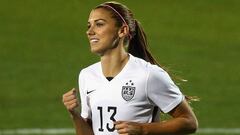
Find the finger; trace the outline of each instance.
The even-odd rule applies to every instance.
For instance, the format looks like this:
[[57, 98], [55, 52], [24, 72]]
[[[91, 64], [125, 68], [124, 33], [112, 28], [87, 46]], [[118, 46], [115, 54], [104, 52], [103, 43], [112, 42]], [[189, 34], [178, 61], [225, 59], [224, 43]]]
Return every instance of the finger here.
[[120, 124], [124, 122], [125, 121], [114, 121], [114, 124]]
[[71, 111], [75, 111], [74, 110], [78, 105], [78, 103], [74, 102], [76, 103], [74, 103], [70, 105], [69, 105], [67, 109]]
[[74, 101], [66, 102], [64, 104], [67, 109], [71, 109], [76, 107], [77, 105], [78, 107], [78, 103], [75, 99]]
[[74, 95], [69, 95], [71, 96], [65, 97], [63, 99], [63, 103], [72, 101], [73, 100], [77, 99], [78, 98]]
[[78, 105], [78, 99], [71, 99], [73, 100], [65, 101], [63, 103], [67, 109], [68, 108], [69, 108], [70, 105], [74, 103], [77, 103]]
[[128, 129], [126, 128], [122, 128], [124, 129], [117, 130], [118, 134], [127, 134], [128, 133]]
[[113, 124], [115, 124], [115, 129], [118, 130], [122, 129], [127, 127], [127, 126], [126, 122], [122, 121], [117, 121]]
[[127, 121], [114, 121], [115, 126], [116, 125], [118, 125], [122, 124], [127, 123]]
[[74, 103], [78, 103], [78, 100], [76, 99], [74, 99], [67, 102], [64, 102], [65, 107], [66, 106], [69, 106]]
[[75, 88], [72, 88], [72, 89], [63, 95], [63, 96], [67, 96], [75, 94], [77, 91]]

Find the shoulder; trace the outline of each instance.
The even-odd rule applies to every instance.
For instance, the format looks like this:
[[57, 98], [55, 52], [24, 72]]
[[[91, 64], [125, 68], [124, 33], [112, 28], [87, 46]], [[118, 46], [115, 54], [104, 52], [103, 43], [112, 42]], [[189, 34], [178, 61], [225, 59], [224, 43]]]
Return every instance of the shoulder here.
[[144, 60], [140, 58], [138, 58], [133, 56], [133, 63], [135, 64], [134, 68], [135, 66], [135, 71], [137, 70], [141, 70], [146, 73], [147, 77], [148, 83], [156, 82], [160, 83], [158, 82], [168, 82], [173, 83], [171, 77], [169, 75], [164, 69], [157, 65], [151, 64], [151, 63]]
[[96, 62], [98, 63], [95, 63], [91, 65], [89, 65], [89, 66], [84, 68], [80, 70], [79, 77], [91, 74], [95, 74], [99, 69], [100, 67], [100, 62]]
[[148, 66], [148, 68], [149, 74], [154, 76], [159, 75], [157, 76], [161, 75], [160, 76], [168, 75], [168, 73], [162, 68], [157, 65], [152, 65], [152, 64]]
[[163, 74], [167, 72], [162, 68], [157, 65], [151, 64], [151, 63], [144, 60], [140, 58], [133, 56], [132, 57], [133, 60], [132, 60], [136, 67], [137, 65], [139, 69], [140, 68], [141, 68], [147, 71], [152, 74], [157, 73], [163, 73]]
[[148, 71], [149, 66], [153, 65], [152, 64], [140, 58], [136, 57], [132, 55], [130, 55], [131, 59], [131, 62], [134, 69], [135, 67], [135, 71], [137, 69], [141, 69], [146, 71], [147, 69]]
[[151, 65], [148, 67], [149, 75], [149, 79], [152, 80], [157, 80], [163, 82], [171, 82], [172, 84], [172, 80], [167, 72], [162, 68], [156, 65]]
[[144, 73], [146, 75], [148, 81], [152, 82], [152, 80], [164, 81], [168, 81], [170, 80], [171, 82], [171, 79], [168, 73], [162, 68], [157, 65], [151, 64], [151, 63], [144, 60], [140, 58], [133, 56], [131, 56], [132, 61], [131, 68], [131, 69], [135, 71], [133, 72]]

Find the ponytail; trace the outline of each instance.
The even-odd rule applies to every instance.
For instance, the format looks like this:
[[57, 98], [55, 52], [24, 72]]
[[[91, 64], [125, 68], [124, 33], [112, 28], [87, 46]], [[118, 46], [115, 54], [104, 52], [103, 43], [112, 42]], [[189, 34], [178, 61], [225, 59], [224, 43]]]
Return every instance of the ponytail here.
[[[132, 13], [126, 6], [121, 4], [122, 3], [114, 2], [106, 2], [96, 7], [95, 8], [95, 9], [99, 8], [103, 8], [111, 12], [112, 14], [112, 19], [113, 17], [116, 21], [116, 26], [122, 27], [120, 26], [125, 25], [127, 25], [129, 28], [129, 33], [128, 38], [125, 38], [124, 40], [124, 44], [128, 45], [127, 49], [129, 53], [136, 57], [143, 59], [146, 61], [151, 63], [152, 64], [157, 65], [162, 68], [166, 71], [168, 72], [167, 68], [162, 67], [156, 60], [152, 55], [149, 50], [148, 45], [147, 38], [143, 29], [141, 26], [140, 22], [139, 22], [135, 19], [134, 18]], [[199, 99], [196, 97], [186, 96], [186, 99], [189, 101], [193, 101]], [[173, 75], [169, 74], [174, 80], [179, 80], [184, 82], [185, 80], [181, 78], [176, 76], [171, 76]]]
[[[166, 71], [168, 71], [167, 68], [161, 66], [152, 55], [149, 50], [148, 48], [148, 44], [146, 35], [143, 29], [140, 24], [141, 23], [136, 20], [135, 21], [135, 33], [129, 43], [128, 48], [128, 52], [134, 56], [140, 58], [144, 59], [146, 61], [159, 66], [165, 70]], [[185, 95], [185, 99], [190, 103], [192, 101], [199, 101], [200, 99], [198, 97], [194, 96], [189, 96]], [[188, 81], [180, 77], [175, 75], [169, 74], [173, 80], [174, 79], [175, 81], [180, 80], [182, 82]]]
[[148, 44], [146, 35], [142, 27], [141, 26], [139, 21], [135, 20], [135, 33], [131, 40], [130, 40], [128, 48], [128, 52], [134, 56], [140, 58], [144, 59], [146, 61], [151, 63], [152, 64], [159, 65], [160, 67], [160, 65], [155, 59], [150, 52], [148, 48]]

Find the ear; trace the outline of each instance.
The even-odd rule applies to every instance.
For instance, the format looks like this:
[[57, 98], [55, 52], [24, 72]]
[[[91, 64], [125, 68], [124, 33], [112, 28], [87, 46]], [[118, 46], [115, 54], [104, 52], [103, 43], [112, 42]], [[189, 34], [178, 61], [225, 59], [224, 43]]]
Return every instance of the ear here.
[[129, 33], [129, 27], [126, 25], [124, 25], [119, 29], [118, 34], [120, 38], [127, 36]]

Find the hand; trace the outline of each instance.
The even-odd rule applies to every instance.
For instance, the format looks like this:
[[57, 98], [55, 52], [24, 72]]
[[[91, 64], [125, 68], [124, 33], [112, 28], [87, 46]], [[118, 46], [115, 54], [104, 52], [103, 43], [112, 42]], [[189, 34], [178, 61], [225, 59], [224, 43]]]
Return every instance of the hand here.
[[142, 133], [142, 127], [141, 123], [132, 122], [122, 121], [117, 121], [113, 124], [115, 124], [115, 128], [119, 134], [120, 135], [142, 135], [143, 131]]
[[77, 94], [76, 96], [77, 91], [74, 87], [73, 89], [64, 94], [62, 99], [63, 103], [67, 109], [72, 115], [74, 114], [74, 110], [78, 105]]

